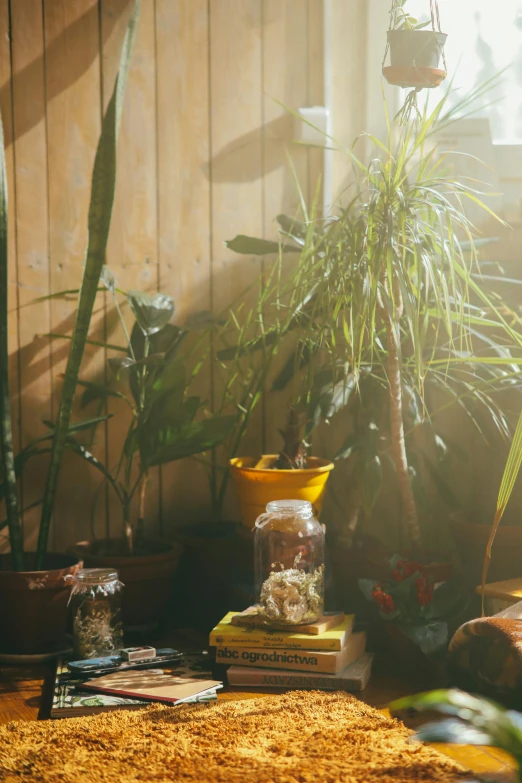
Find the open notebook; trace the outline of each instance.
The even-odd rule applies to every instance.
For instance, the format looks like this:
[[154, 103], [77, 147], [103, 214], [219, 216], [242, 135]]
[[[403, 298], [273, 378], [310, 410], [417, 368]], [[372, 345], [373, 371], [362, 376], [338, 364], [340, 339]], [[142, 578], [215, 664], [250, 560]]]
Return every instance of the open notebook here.
[[193, 680], [179, 676], [175, 671], [169, 672], [159, 669], [151, 669], [149, 670], [132, 670], [124, 672], [115, 672], [83, 683], [82, 688], [98, 692], [147, 700], [171, 703], [175, 704], [216, 689], [222, 687], [222, 682], [208, 679]]
[[[138, 709], [148, 706], [152, 702], [143, 698], [134, 698], [84, 689], [83, 684], [79, 686], [77, 680], [70, 677], [65, 661], [58, 661], [54, 686], [50, 717], [54, 719], [82, 716], [121, 709], [131, 710]], [[180, 664], [174, 668], [166, 667], [162, 670], [174, 673], [178, 677], [188, 680], [198, 681], [211, 679], [210, 664], [208, 654], [191, 655], [187, 654], [183, 658]], [[188, 699], [181, 703], [196, 702], [209, 702], [217, 698], [215, 689], [210, 689]]]

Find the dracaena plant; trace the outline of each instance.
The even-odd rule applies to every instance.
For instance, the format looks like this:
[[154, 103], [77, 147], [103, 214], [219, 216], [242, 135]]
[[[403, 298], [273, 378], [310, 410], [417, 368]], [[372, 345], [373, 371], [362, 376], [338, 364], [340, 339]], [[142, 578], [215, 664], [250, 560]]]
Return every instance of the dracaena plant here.
[[[286, 287], [276, 300], [292, 310], [284, 325], [292, 348], [287, 369], [289, 377], [321, 378], [333, 402], [333, 416], [346, 405], [357, 413], [358, 425], [348, 433], [339, 455], [359, 460], [360, 507], [369, 515], [379, 493], [382, 462], [387, 461], [393, 468], [401, 504], [402, 542], [418, 548], [422, 545], [417, 478], [422, 474], [415, 435], [422, 429], [431, 434], [434, 453], [445, 455], [449, 449], [433, 424], [437, 413], [453, 404], [460, 405], [478, 426], [477, 407], [505, 434], [509, 425], [493, 394], [503, 388], [519, 386], [522, 342], [515, 317], [480, 284], [475, 227], [466, 215], [466, 203], [478, 206], [498, 220], [482, 202], [479, 193], [452, 173], [448, 155], [438, 150], [435, 134], [474, 104], [484, 89], [479, 88], [446, 112], [444, 98], [432, 112], [403, 128], [388, 127], [387, 141], [366, 135], [366, 143], [371, 149], [367, 163], [348, 150], [354, 179], [343, 200], [325, 220], [280, 221], [282, 239], [278, 247], [281, 254], [289, 250], [299, 254], [297, 263], [289, 256]], [[269, 243], [241, 235], [227, 244], [240, 253], [260, 254], [274, 252]], [[270, 334], [270, 311], [265, 312], [265, 344]], [[282, 324], [276, 318], [272, 329], [282, 341]], [[313, 383], [306, 382], [305, 395], [310, 400]], [[438, 479], [436, 462], [431, 476]]]
[[435, 711], [449, 717], [442, 721], [421, 726], [416, 733], [416, 739], [425, 742], [486, 746], [497, 748], [511, 755], [516, 762], [517, 772], [516, 780], [522, 781], [522, 714], [513, 710], [507, 710], [492, 701], [474, 696], [459, 690], [438, 690], [401, 699], [389, 704], [392, 715], [399, 717], [410, 712]]
[[[234, 415], [210, 415], [206, 401], [189, 393], [191, 383], [201, 365], [205, 351], [199, 351], [198, 346], [205, 343], [204, 338], [196, 339], [196, 344], [184, 352], [189, 330], [170, 323], [174, 310], [174, 302], [171, 297], [160, 293], [154, 295], [138, 291], [118, 292], [111, 271], [105, 266], [101, 280], [111, 294], [127, 340], [124, 356], [112, 356], [108, 361], [113, 378], [121, 383], [98, 384], [90, 381], [79, 381], [84, 388], [82, 407], [111, 396], [123, 399], [131, 410], [131, 416], [118, 464], [111, 469], [98, 462], [86, 448], [77, 449], [78, 453], [101, 471], [121, 503], [124, 541], [127, 553], [140, 552], [145, 537], [146, 495], [149, 472], [152, 468], [214, 449], [228, 437], [236, 422]], [[121, 303], [117, 298], [121, 295], [132, 311], [135, 321], [129, 335], [122, 315]], [[139, 498], [136, 520], [132, 518], [132, 502], [137, 494]]]
[[6, 504], [6, 525], [9, 531], [12, 565], [17, 571], [24, 568], [24, 544], [19, 505], [17, 480], [27, 460], [44, 451], [50, 451], [50, 461], [43, 500], [37, 549], [36, 568], [41, 569], [44, 564], [61, 463], [65, 449], [70, 446], [73, 433], [93, 423], [72, 424], [71, 417], [77, 382], [105, 255], [113, 205], [116, 174], [116, 149], [126, 81], [140, 9], [140, 0], [136, 0], [125, 35], [114, 89], [104, 117], [94, 163], [88, 219], [88, 240], [75, 325], [61, 394], [57, 421], [48, 435], [42, 437], [15, 456], [13, 446], [10, 405], [8, 369], [8, 303], [7, 194], [5, 152], [2, 135], [0, 146], [0, 444], [1, 472], [0, 497]]

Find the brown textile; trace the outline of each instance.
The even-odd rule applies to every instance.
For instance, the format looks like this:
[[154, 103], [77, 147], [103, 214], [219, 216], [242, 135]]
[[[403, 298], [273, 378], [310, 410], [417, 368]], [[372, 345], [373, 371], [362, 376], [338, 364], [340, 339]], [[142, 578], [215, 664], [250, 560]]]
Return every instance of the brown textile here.
[[154, 705], [139, 712], [118, 712], [66, 720], [55, 723], [12, 723], [0, 728], [0, 781], [11, 783], [128, 783], [136, 781], [173, 781], [187, 783], [361, 783], [398, 783], [414, 781], [450, 781], [463, 776], [462, 768], [430, 747], [410, 741], [411, 732], [400, 723], [344, 693], [292, 692], [287, 695], [172, 708]]
[[477, 686], [486, 686], [500, 693], [510, 691], [522, 694], [522, 601], [493, 616], [474, 619], [461, 626], [456, 632], [449, 646], [449, 658], [452, 665], [458, 669], [466, 672]]

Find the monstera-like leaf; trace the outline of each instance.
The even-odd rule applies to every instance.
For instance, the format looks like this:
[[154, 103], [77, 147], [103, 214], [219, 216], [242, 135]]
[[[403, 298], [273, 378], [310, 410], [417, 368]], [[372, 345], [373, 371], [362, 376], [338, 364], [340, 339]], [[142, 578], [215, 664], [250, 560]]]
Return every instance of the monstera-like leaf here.
[[127, 296], [129, 304], [139, 326], [145, 336], [150, 337], [160, 331], [168, 324], [174, 312], [174, 302], [171, 296], [159, 293], [152, 296], [152, 295], [139, 291], [128, 291]]

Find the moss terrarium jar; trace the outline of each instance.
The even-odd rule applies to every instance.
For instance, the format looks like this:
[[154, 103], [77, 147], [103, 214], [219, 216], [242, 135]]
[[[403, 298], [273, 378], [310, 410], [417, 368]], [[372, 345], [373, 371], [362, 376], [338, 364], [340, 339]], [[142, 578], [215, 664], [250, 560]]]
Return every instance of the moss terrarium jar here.
[[257, 614], [269, 625], [284, 626], [298, 626], [313, 622], [322, 616], [324, 608], [324, 530], [314, 515], [311, 503], [303, 500], [279, 500], [268, 503], [265, 514], [259, 516], [255, 524], [255, 565]]
[[73, 578], [73, 586], [71, 591], [70, 602], [72, 608], [74, 651], [78, 658], [83, 659], [111, 655], [116, 653], [124, 646], [121, 602], [123, 585], [119, 580], [118, 572], [112, 569], [92, 569], [80, 569]]

